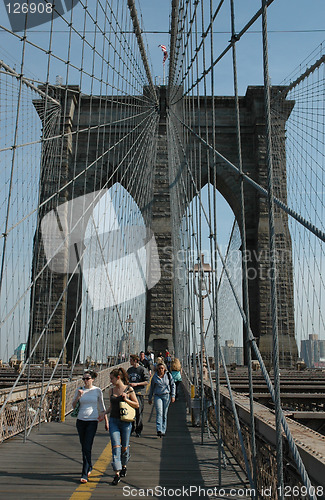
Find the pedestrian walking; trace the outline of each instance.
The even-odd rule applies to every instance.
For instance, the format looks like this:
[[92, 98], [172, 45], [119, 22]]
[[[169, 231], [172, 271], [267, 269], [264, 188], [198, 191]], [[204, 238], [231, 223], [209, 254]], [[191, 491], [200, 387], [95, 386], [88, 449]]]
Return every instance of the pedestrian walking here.
[[144, 366], [140, 366], [139, 361], [139, 357], [135, 354], [131, 354], [130, 359], [131, 367], [127, 371], [129, 379], [129, 385], [134, 389], [139, 405], [138, 409], [136, 409], [136, 419], [132, 426], [132, 432], [135, 432], [136, 437], [140, 437], [143, 429], [143, 421], [144, 399], [145, 388], [148, 384], [150, 379], [148, 371]]
[[165, 351], [165, 363], [167, 367], [168, 370], [170, 370], [170, 366], [171, 360], [172, 359], [170, 354], [167, 348]]
[[149, 374], [150, 376], [151, 374], [151, 369], [150, 360], [147, 358], [149, 357], [145, 355], [144, 351], [141, 351], [139, 357], [139, 364], [145, 368], [146, 368]]
[[162, 356], [158, 356], [156, 359], [156, 363], [155, 361], [154, 366], [155, 371], [157, 371], [157, 368], [158, 364], [165, 364], [164, 362], [164, 358]]
[[96, 372], [89, 370], [84, 373], [82, 380], [84, 381], [84, 385], [75, 391], [74, 398], [72, 402], [74, 410], [79, 402], [79, 409], [77, 417], [76, 425], [82, 449], [82, 457], [83, 463], [80, 483], [87, 483], [88, 477], [91, 473], [92, 469], [92, 447], [99, 420], [103, 420], [105, 418], [105, 428], [108, 430], [108, 423], [105, 413], [106, 409], [104, 403], [103, 394], [100, 388], [95, 386], [93, 383], [97, 376]]
[[182, 381], [181, 370], [181, 364], [179, 359], [178, 358], [174, 358], [171, 363], [171, 374], [174, 380], [176, 387], [176, 394], [175, 399], [177, 400], [179, 396], [179, 391], [180, 385]]
[[109, 424], [109, 429], [111, 441], [113, 459], [112, 464], [115, 475], [111, 484], [117, 485], [121, 477], [125, 477], [127, 472], [127, 464], [130, 458], [129, 447], [129, 442], [132, 426], [131, 422], [122, 421], [120, 418], [120, 402], [124, 401], [133, 408], [137, 409], [139, 404], [133, 388], [130, 387], [127, 372], [122, 368], [114, 368], [110, 374], [110, 379], [113, 387], [109, 390], [109, 398], [110, 406], [106, 413], [110, 413]]
[[176, 390], [175, 383], [171, 375], [167, 370], [165, 363], [158, 362], [157, 365], [157, 371], [152, 377], [149, 395], [149, 404], [152, 404], [152, 399], [154, 396], [154, 401], [156, 412], [156, 422], [157, 436], [161, 437], [165, 435], [167, 428], [167, 415], [170, 402], [175, 403], [175, 392]]

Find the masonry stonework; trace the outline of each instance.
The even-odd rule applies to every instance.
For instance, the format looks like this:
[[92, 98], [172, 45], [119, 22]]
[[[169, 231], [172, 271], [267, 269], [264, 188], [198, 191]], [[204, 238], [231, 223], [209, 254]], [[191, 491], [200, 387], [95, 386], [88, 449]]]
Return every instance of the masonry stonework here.
[[[126, 139], [122, 148], [115, 148], [113, 152], [101, 156], [117, 138], [129, 133], [123, 121], [119, 128], [102, 127], [104, 109], [106, 118], [109, 114], [111, 120], [127, 116], [128, 107], [120, 104], [124, 98], [119, 98], [119, 102], [81, 95], [77, 87], [68, 88], [67, 92], [55, 93], [61, 104], [61, 114], [56, 124], [58, 135], [64, 131], [64, 140], [57, 139], [57, 157], [52, 160], [60, 166], [57, 183], [47, 177], [46, 142], [43, 147], [41, 202], [46, 200], [73, 177], [77, 180], [66, 189], [59, 191], [59, 196], [44, 204], [39, 215], [40, 219], [58, 204], [101, 189], [104, 185], [109, 188], [117, 181], [123, 183], [123, 176], [120, 171], [116, 175], [116, 167], [123, 157], [123, 151], [132, 146], [132, 137]], [[172, 349], [174, 344], [173, 319], [172, 244], [170, 192], [171, 181], [169, 177], [166, 123], [168, 119], [166, 87], [159, 87], [160, 104], [156, 137], [153, 145], [156, 149], [156, 160], [153, 166], [153, 182], [150, 202], [142, 206], [135, 189], [129, 188], [129, 193], [138, 204], [147, 225], [154, 233], [158, 247], [162, 279], [147, 294], [146, 327], [146, 344], [157, 352], [165, 348]], [[32, 311], [30, 335], [31, 346], [35, 345], [40, 332], [47, 330], [47, 346], [42, 341], [35, 351], [36, 358], [42, 359], [45, 348], [52, 357], [58, 355], [69, 332], [74, 331], [74, 345], [68, 342], [65, 350], [64, 361], [71, 360], [76, 354], [80, 340], [80, 323], [81, 285], [80, 275], [56, 275], [47, 268], [41, 278], [37, 280], [32, 293]], [[267, 363], [271, 363], [272, 349], [271, 308], [268, 245], [268, 220], [266, 200], [252, 186], [245, 184], [245, 212], [249, 276], [248, 280], [251, 329], [258, 342], [261, 352]], [[277, 265], [280, 349], [283, 353], [280, 362], [283, 366], [291, 366], [297, 359], [297, 349], [294, 334], [294, 321], [292, 252], [287, 215], [277, 208], [275, 222], [277, 247], [279, 254]], [[265, 188], [267, 181], [263, 89], [259, 87], [249, 87], [245, 96], [240, 98], [241, 134], [244, 172]], [[212, 98], [204, 98], [198, 107], [197, 100], [191, 104], [196, 110], [196, 123], [191, 125], [196, 132], [208, 120], [209, 136], [214, 132], [215, 149], [237, 166], [235, 102], [233, 97], [214, 97], [215, 123], [212, 125], [212, 113], [206, 114], [205, 107], [212, 107]], [[222, 160], [216, 159], [217, 188], [230, 205], [237, 220], [240, 221], [240, 205], [239, 176]], [[274, 174], [276, 178], [275, 195], [286, 203], [286, 168], [281, 155], [275, 150]], [[33, 267], [33, 277], [46, 265], [38, 234], [36, 234]], [[201, 181], [200, 189], [213, 177], [212, 164], [208, 159], [201, 164], [200, 176], [194, 169], [193, 176]], [[275, 147], [285, 150], [285, 123], [291, 109], [289, 104], [286, 112], [274, 125], [282, 140]], [[198, 142], [193, 139], [192, 148], [199, 148]], [[127, 96], [128, 102], [137, 101], [133, 96]], [[44, 131], [47, 118], [43, 113]], [[190, 192], [187, 199], [196, 195]], [[69, 287], [64, 291], [69, 279]], [[97, 168], [90, 168], [93, 163]], [[52, 316], [49, 320], [49, 310]]]

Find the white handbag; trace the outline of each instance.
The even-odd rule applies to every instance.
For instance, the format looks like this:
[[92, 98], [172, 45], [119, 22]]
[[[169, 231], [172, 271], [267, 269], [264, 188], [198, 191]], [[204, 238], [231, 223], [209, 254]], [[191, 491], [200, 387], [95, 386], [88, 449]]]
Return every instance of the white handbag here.
[[123, 401], [119, 401], [120, 416], [120, 420], [126, 422], [130, 422], [134, 421], [136, 414], [136, 412], [134, 408], [130, 406], [127, 402]]

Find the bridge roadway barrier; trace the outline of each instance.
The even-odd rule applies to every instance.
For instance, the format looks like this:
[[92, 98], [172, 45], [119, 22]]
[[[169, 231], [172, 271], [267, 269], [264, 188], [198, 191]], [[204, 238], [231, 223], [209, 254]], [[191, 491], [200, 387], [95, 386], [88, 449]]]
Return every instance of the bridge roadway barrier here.
[[[2, 412], [2, 407], [11, 391], [8, 388], [4, 389], [0, 389], [0, 443], [6, 439], [10, 438], [41, 422], [48, 422], [61, 419], [63, 415], [67, 415], [72, 409], [72, 401], [76, 388], [83, 385], [81, 375], [72, 378], [59, 379], [59, 369], [56, 377], [51, 381], [31, 383], [28, 388], [28, 403], [26, 412], [26, 397], [27, 385], [22, 385], [15, 388]], [[96, 385], [104, 389], [108, 387], [110, 383], [110, 372], [115, 366], [112, 366], [98, 372], [98, 376], [96, 379]], [[62, 410], [62, 390], [65, 391], [65, 406]], [[125, 368], [129, 368], [129, 363], [124, 363], [117, 366], [121, 366]]]
[[[276, 437], [275, 412], [258, 402], [254, 402], [254, 411], [256, 436], [258, 483], [260, 489], [271, 487], [272, 491], [276, 491], [277, 476], [276, 455]], [[325, 498], [325, 436], [291, 419], [286, 417], [292, 435], [311, 481], [315, 487], [319, 486], [323, 493], [319, 498]], [[241, 466], [245, 466], [234, 418], [229, 392], [226, 387], [221, 386], [221, 429], [223, 441]], [[305, 491], [291, 454], [286, 437], [283, 432], [284, 470], [284, 483], [290, 491], [298, 491], [297, 495], [292, 496], [296, 500], [307, 498], [298, 492]], [[250, 426], [250, 404], [248, 396], [239, 393], [233, 392], [238, 415], [246, 448], [249, 458], [251, 449]], [[215, 414], [211, 406], [209, 412], [209, 419], [212, 425], [216, 426]], [[208, 398], [212, 399], [210, 383], [205, 382], [205, 392]]]
[[[214, 434], [204, 434], [204, 442], [201, 446], [201, 433], [199, 428], [193, 426], [182, 394], [180, 399], [170, 406], [167, 433], [163, 439], [156, 436], [155, 413], [153, 405], [149, 406], [145, 397], [144, 427], [141, 437], [131, 436], [130, 443], [131, 458], [129, 463], [127, 476], [116, 486], [111, 486], [113, 475], [111, 464], [111, 448], [108, 434], [104, 429], [103, 423], [99, 424], [93, 447], [93, 472], [87, 484], [80, 485], [81, 461], [81, 451], [74, 418], [68, 415], [64, 422], [49, 422], [33, 428], [25, 444], [20, 434], [0, 444], [0, 497], [6, 500], [34, 499], [61, 500], [104, 500], [132, 498], [148, 498], [152, 499], [173, 498], [211, 499], [230, 498], [236, 500], [252, 497], [246, 493], [248, 486], [245, 475], [228, 451], [226, 458], [227, 466], [221, 469], [221, 485], [219, 485], [219, 470], [217, 462], [218, 450]], [[108, 391], [104, 391], [106, 403]]]

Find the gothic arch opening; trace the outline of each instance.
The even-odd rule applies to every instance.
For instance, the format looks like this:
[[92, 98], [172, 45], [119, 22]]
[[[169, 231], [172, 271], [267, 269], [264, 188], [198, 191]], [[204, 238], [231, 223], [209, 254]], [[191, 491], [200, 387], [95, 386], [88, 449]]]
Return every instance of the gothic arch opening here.
[[140, 210], [133, 198], [121, 184], [117, 182], [106, 191], [94, 208], [89, 220], [85, 233], [84, 242], [85, 248], [83, 260], [82, 322], [80, 343], [81, 347], [81, 359], [89, 358], [96, 361], [106, 361], [107, 356], [119, 356], [124, 358], [131, 352], [137, 352], [144, 347], [144, 333], [146, 290], [146, 268], [147, 250], [144, 240], [146, 230], [144, 220]]
[[[237, 296], [242, 304], [241, 238], [239, 229], [234, 217], [233, 211], [223, 196], [210, 184], [206, 184], [187, 206], [180, 225], [180, 246], [176, 253], [178, 263], [182, 253], [184, 265], [184, 270], [178, 272], [178, 277], [175, 294], [175, 310], [176, 332], [190, 333], [187, 340], [191, 346], [191, 352], [199, 352], [201, 330], [204, 330], [206, 352], [210, 356], [214, 356], [214, 336], [218, 331], [219, 341], [225, 354], [226, 362], [230, 362], [232, 358], [238, 364], [243, 364], [243, 322], [226, 274], [223, 269], [222, 262], [212, 234], [216, 234], [218, 247], [222, 256], [226, 263]], [[201, 265], [205, 268], [211, 267], [211, 272], [207, 271], [201, 284], [197, 283]], [[182, 342], [182, 335], [179, 335], [178, 343]], [[181, 306], [183, 300], [186, 306]], [[204, 319], [202, 321], [202, 307]]]

